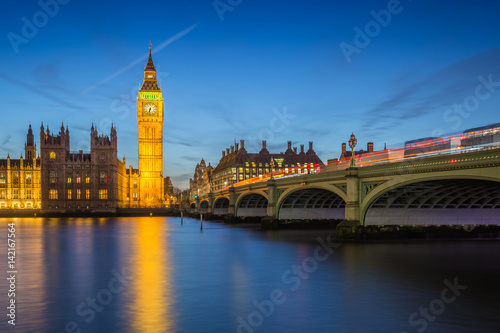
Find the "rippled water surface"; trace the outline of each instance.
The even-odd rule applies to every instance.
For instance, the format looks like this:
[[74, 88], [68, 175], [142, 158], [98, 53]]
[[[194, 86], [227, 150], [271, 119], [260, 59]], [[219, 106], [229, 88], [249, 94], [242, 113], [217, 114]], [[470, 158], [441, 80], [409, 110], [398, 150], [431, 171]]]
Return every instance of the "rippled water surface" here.
[[2, 219], [1, 244], [6, 244], [8, 222], [16, 222], [16, 327], [7, 324], [8, 289], [6, 245], [1, 259], [0, 306], [4, 311], [0, 331], [7, 332], [332, 332], [500, 332], [500, 241], [463, 241], [336, 245], [328, 231], [295, 231], [263, 232], [257, 227], [235, 227], [213, 222], [205, 222], [202, 231], [198, 220], [174, 218], [148, 218]]

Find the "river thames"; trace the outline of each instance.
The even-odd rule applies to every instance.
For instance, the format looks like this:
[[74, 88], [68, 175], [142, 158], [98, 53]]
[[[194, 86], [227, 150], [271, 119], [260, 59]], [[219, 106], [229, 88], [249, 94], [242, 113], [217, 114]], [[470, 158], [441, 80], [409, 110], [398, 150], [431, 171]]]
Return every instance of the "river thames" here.
[[[161, 217], [130, 218], [2, 219], [2, 244], [7, 244], [8, 223], [15, 222], [15, 295], [8, 296], [12, 280], [8, 280], [8, 251], [5, 245], [0, 266], [2, 272], [0, 301], [5, 313], [0, 328], [3, 332], [335, 332], [500, 332], [500, 241], [423, 241], [390, 243], [336, 244], [331, 230], [260, 231], [259, 226], [232, 226], [214, 222], [204, 222], [202, 231], [199, 220]], [[15, 326], [8, 323], [10, 299], [15, 299]]]

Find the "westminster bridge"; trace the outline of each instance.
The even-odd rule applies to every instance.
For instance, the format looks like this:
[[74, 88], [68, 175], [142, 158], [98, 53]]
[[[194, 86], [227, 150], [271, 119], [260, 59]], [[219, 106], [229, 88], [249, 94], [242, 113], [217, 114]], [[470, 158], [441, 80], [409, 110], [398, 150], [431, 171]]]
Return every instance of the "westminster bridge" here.
[[340, 219], [349, 225], [500, 225], [500, 148], [461, 154], [407, 159], [403, 161], [342, 170], [328, 171], [328, 167], [320, 173], [274, 179], [228, 188], [202, 196], [190, 202], [190, 212], [195, 213], [208, 213], [221, 216], [248, 217], [266, 217], [282, 220], [291, 220]]

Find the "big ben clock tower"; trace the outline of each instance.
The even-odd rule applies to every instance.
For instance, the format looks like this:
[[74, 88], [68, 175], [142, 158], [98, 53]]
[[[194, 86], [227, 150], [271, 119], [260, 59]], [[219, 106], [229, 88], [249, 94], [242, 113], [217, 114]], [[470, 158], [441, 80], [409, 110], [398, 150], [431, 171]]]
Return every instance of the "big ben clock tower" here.
[[138, 137], [139, 163], [140, 181], [139, 206], [144, 208], [148, 207], [153, 208], [159, 208], [163, 207], [164, 182], [163, 169], [163, 136], [164, 104], [161, 90], [158, 86], [156, 76], [156, 70], [153, 63], [151, 53], [151, 42], [149, 48], [149, 58], [144, 71], [144, 80], [138, 94], [137, 101]]

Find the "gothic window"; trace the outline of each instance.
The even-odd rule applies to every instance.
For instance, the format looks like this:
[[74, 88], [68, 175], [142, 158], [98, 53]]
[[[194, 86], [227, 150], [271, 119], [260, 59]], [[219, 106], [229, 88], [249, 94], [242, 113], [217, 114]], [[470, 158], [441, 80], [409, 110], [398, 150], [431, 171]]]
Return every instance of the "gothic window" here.
[[85, 172], [85, 183], [88, 183], [86, 184], [90, 183], [90, 177], [88, 172]]
[[50, 170], [49, 177], [50, 179], [50, 183], [55, 183], [57, 182], [56, 173], [53, 169], [51, 172]]
[[0, 184], [5, 184], [6, 182], [6, 173], [4, 172], [0, 172]]
[[19, 191], [18, 189], [14, 189], [13, 192], [13, 199], [19, 199]]
[[72, 190], [70, 189], [68, 189], [67, 194], [67, 199], [70, 200], [72, 199]]
[[100, 177], [100, 183], [107, 183], [107, 176], [106, 172], [102, 171], [100, 173], [99, 179]]
[[31, 189], [27, 189], [26, 192], [26, 199], [32, 199], [32, 191]]
[[55, 159], [56, 157], [56, 153], [52, 151], [51, 153], [50, 151], [50, 159]]
[[76, 199], [79, 200], [81, 199], [81, 190], [79, 189], [75, 190], [77, 191], [76, 194]]
[[100, 189], [99, 192], [99, 199], [103, 200], [107, 200], [108, 198], [108, 190], [106, 189]]
[[32, 174], [30, 173], [26, 173], [26, 185], [31, 185], [32, 183]]
[[7, 190], [4, 189], [0, 190], [0, 199], [6, 199], [6, 191]]
[[50, 190], [49, 191], [49, 199], [55, 200], [58, 199], [58, 193], [57, 189], [52, 189]]
[[86, 189], [86, 199], [89, 200], [90, 198], [90, 190], [88, 189]]
[[70, 171], [67, 176], [67, 182], [68, 184], [72, 182], [72, 174]]
[[14, 185], [18, 185], [19, 183], [19, 172], [14, 172], [12, 173], [13, 179], [13, 183]]
[[76, 183], [81, 183], [81, 176], [80, 172], [77, 172], [76, 175]]

